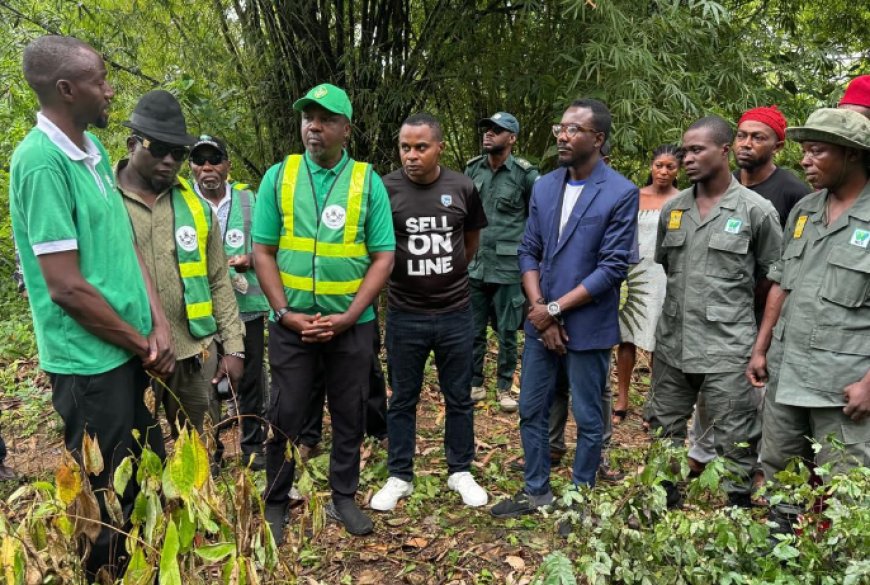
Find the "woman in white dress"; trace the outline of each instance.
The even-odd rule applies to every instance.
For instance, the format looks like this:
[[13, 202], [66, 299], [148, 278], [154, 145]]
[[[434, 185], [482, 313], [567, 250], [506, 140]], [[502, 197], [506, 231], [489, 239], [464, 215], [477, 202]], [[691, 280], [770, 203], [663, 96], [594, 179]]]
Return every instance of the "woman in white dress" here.
[[627, 278], [623, 285], [620, 307], [620, 325], [622, 340], [617, 351], [618, 394], [613, 408], [612, 419], [614, 425], [620, 424], [628, 414], [630, 380], [635, 365], [637, 346], [652, 353], [655, 347], [655, 330], [662, 308], [665, 292], [666, 277], [662, 267], [654, 259], [658, 223], [661, 209], [667, 201], [678, 193], [677, 178], [681, 164], [681, 151], [676, 145], [664, 144], [654, 150], [647, 184], [640, 189], [638, 221], [638, 237], [640, 262], [629, 269]]

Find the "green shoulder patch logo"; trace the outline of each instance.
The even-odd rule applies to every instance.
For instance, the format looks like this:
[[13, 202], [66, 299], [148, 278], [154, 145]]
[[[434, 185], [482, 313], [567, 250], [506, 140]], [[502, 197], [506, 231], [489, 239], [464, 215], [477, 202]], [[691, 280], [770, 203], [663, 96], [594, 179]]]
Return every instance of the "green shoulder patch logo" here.
[[850, 240], [850, 244], [861, 247], [866, 249], [868, 247], [868, 243], [870, 243], [870, 231], [861, 229], [855, 229]]
[[731, 217], [733, 218], [728, 219], [725, 225], [724, 231], [728, 233], [735, 234], [739, 233], [741, 227], [743, 223], [741, 219]]

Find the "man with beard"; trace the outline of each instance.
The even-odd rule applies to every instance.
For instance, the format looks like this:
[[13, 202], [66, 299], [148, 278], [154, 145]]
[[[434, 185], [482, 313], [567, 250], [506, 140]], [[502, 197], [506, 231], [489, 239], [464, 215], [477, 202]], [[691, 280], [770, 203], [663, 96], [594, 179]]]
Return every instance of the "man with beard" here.
[[[24, 50], [23, 73], [40, 104], [36, 125], [12, 153], [10, 181], [10, 213], [32, 314], [41, 367], [48, 373], [52, 388], [52, 404], [63, 420], [65, 448], [80, 458], [85, 432], [98, 441], [104, 465], [103, 472], [88, 478], [98, 500], [103, 524], [84, 567], [87, 582], [93, 582], [103, 567], [112, 578], [121, 576], [124, 527], [115, 527], [103, 498], [116, 468], [127, 455], [138, 455], [144, 444], [162, 458], [164, 451], [161, 429], [143, 401], [149, 372], [164, 377], [172, 371], [175, 361], [170, 342], [169, 327], [144, 267], [137, 255], [129, 220], [115, 189], [109, 156], [97, 138], [85, 130], [90, 126], [107, 127], [109, 107], [114, 95], [102, 57], [90, 46], [72, 37], [46, 36], [32, 41]], [[119, 498], [125, 520], [131, 514], [138, 487], [131, 481]]]
[[469, 266], [469, 276], [475, 333], [473, 356], [472, 400], [479, 401], [487, 397], [484, 382], [484, 360], [487, 353], [487, 326], [491, 321], [499, 344], [497, 363], [497, 396], [500, 408], [507, 413], [516, 411], [518, 404], [514, 394], [519, 390], [512, 384], [517, 360], [517, 330], [522, 323], [525, 303], [517, 259], [517, 250], [525, 227], [532, 186], [539, 175], [537, 168], [524, 159], [515, 156], [511, 153], [519, 131], [519, 123], [513, 115], [499, 111], [491, 117], [480, 120], [477, 125], [483, 133], [482, 143], [483, 154], [469, 161], [464, 173], [472, 179], [480, 195], [488, 222], [488, 227], [482, 230], [480, 245]]
[[[812, 466], [832, 465], [832, 472], [844, 472], [854, 466], [870, 466], [870, 345], [867, 333], [870, 328], [870, 153], [870, 121], [855, 111], [825, 108], [811, 114], [804, 126], [787, 128], [788, 137], [801, 143], [803, 154], [801, 162], [808, 180], [818, 191], [798, 202], [788, 219], [781, 258], [769, 273], [773, 283], [746, 375], [754, 386], [768, 386], [764, 409], [761, 455], [766, 477], [772, 480], [794, 458], [800, 458]], [[770, 510], [779, 532], [790, 532], [802, 508], [782, 502]], [[817, 441], [821, 447], [815, 454], [811, 441]]]
[[262, 444], [265, 439], [262, 425], [264, 388], [263, 369], [265, 318], [268, 313], [269, 305], [260, 287], [252, 266], [253, 256], [251, 236], [254, 195], [244, 184], [227, 181], [231, 165], [224, 140], [208, 135], [201, 135], [191, 150], [190, 165], [195, 180], [194, 189], [209, 205], [217, 217], [228, 262], [230, 279], [234, 290], [245, 332], [244, 341], [244, 371], [238, 388], [232, 388], [237, 412], [240, 416], [240, 446], [244, 461], [257, 471], [265, 468], [262, 452]]
[[[667, 286], [662, 315], [657, 326], [650, 410], [652, 428], [682, 445], [687, 433], [687, 422], [699, 397], [703, 398], [714, 430], [716, 453], [724, 458], [737, 479], [724, 485], [731, 505], [749, 506], [750, 475], [757, 460], [756, 447], [760, 433], [757, 409], [758, 395], [743, 375], [757, 331], [752, 305], [757, 293], [762, 299], [769, 286], [766, 277], [779, 255], [781, 229], [775, 208], [769, 201], [739, 184], [731, 174], [728, 161], [734, 134], [726, 121], [711, 115], [692, 124], [683, 136], [684, 168], [693, 185], [667, 202], [661, 212], [655, 257], [667, 273]], [[666, 483], [669, 505], [677, 506], [681, 497], [674, 484]]]
[[[570, 105], [552, 131], [557, 140], [560, 168], [540, 178], [533, 188], [529, 218], [518, 255], [524, 290], [532, 304], [525, 327], [526, 332], [520, 400], [520, 429], [525, 458], [525, 486], [518, 494], [495, 505], [490, 512], [498, 518], [530, 513], [555, 500], [550, 487], [549, 427], [550, 409], [560, 369], [567, 373], [578, 434], [572, 477], [574, 485], [594, 486], [601, 457], [604, 414], [601, 405], [612, 348], [620, 339], [618, 322], [619, 288], [626, 275], [636, 236], [638, 201], [638, 188], [604, 163], [600, 150], [611, 130], [611, 114], [605, 105], [595, 99], [579, 99]], [[571, 530], [568, 522], [559, 525], [562, 535]]]
[[[202, 434], [206, 412], [216, 425], [220, 415], [219, 402], [213, 397], [214, 385], [227, 376], [232, 387], [238, 387], [244, 364], [244, 333], [229, 276], [219, 224], [210, 207], [178, 173], [196, 139], [188, 134], [180, 105], [173, 95], [163, 90], [155, 90], [145, 94], [136, 105], [129, 121], [122, 123], [133, 131], [127, 142], [129, 158], [119, 162], [117, 169], [118, 182], [143, 259], [158, 291], [169, 321], [177, 360], [174, 372], [164, 383], [154, 384], [158, 402], [162, 402], [173, 433], [181, 422], [188, 421]], [[225, 354], [218, 355], [215, 338], [220, 338]], [[221, 450], [219, 445], [213, 461], [220, 462]]]

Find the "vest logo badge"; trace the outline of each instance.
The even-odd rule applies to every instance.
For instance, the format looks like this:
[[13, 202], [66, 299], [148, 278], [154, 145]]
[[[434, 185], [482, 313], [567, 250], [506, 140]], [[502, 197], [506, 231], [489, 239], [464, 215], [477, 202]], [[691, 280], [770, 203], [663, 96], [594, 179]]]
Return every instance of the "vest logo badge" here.
[[732, 217], [727, 220], [724, 230], [727, 233], [734, 234], [738, 234], [742, 225], [742, 220]]
[[326, 207], [322, 213], [322, 221], [328, 227], [332, 229], [340, 229], [345, 225], [346, 219], [346, 214], [345, 209], [338, 205], [331, 205]]
[[668, 225], [667, 230], [675, 230], [680, 229], [683, 212], [682, 210], [672, 210], [670, 213]]
[[226, 238], [226, 242], [229, 246], [234, 248], [243, 246], [244, 240], [244, 234], [242, 230], [236, 229], [232, 229], [227, 231]]
[[453, 200], [452, 195], [448, 194], [442, 194], [440, 197], [441, 204], [446, 207], [450, 207], [452, 204]]
[[197, 247], [197, 235], [195, 229], [189, 226], [182, 226], [177, 230], [175, 235], [177, 244], [184, 250], [188, 252], [194, 251]]
[[850, 244], [861, 247], [866, 249], [870, 243], [870, 231], [861, 229], [855, 229], [850, 240]]

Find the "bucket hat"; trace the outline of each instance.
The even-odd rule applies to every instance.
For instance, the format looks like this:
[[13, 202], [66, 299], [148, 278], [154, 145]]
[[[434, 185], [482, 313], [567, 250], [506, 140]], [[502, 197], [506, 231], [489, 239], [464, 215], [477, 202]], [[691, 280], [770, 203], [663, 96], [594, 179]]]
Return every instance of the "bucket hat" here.
[[190, 146], [198, 140], [187, 133], [186, 122], [178, 100], [170, 93], [164, 90], [153, 90], [143, 95], [136, 105], [128, 121], [123, 122], [122, 125], [141, 133], [152, 139], [172, 145]]
[[799, 142], [813, 141], [834, 144], [861, 150], [870, 150], [870, 120], [857, 112], [845, 109], [823, 108], [811, 113], [803, 126], [786, 128], [786, 134], [789, 139]]

